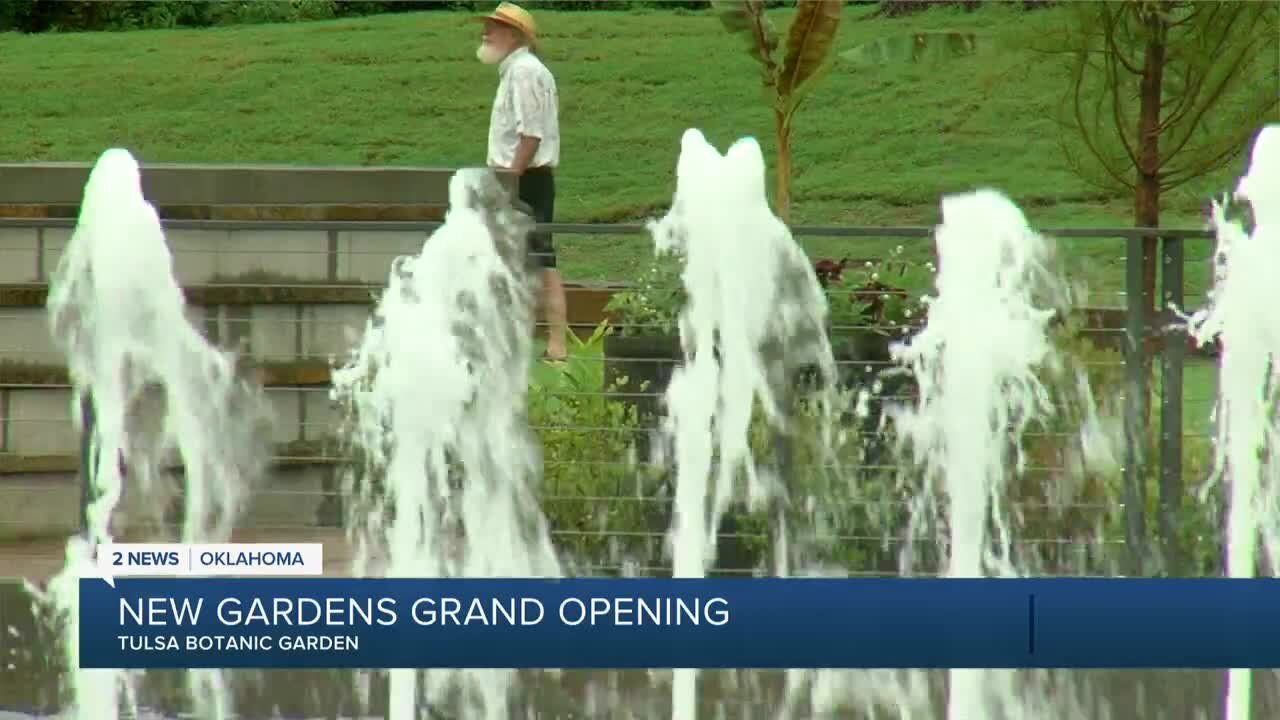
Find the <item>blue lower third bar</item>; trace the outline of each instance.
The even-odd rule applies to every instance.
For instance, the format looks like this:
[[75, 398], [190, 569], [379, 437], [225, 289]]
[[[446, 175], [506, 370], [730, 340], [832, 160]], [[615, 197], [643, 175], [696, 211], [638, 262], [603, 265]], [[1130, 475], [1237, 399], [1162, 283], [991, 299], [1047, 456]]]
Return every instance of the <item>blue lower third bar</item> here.
[[579, 579], [559, 580], [475, 579], [216, 578], [212, 579], [118, 579], [114, 588], [98, 578], [80, 581], [80, 659], [84, 668], [383, 668], [406, 667], [496, 668], [1168, 668], [1280, 667], [1280, 581], [1205, 579], [1033, 579], [999, 580], [888, 579]]

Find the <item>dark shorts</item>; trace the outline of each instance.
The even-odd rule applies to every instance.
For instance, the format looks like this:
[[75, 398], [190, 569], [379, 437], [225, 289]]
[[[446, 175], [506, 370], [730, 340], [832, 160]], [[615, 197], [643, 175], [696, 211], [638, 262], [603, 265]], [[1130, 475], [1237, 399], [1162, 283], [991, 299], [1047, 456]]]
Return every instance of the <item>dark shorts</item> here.
[[[554, 216], [555, 194], [554, 172], [550, 167], [528, 168], [519, 178], [518, 187], [518, 198], [530, 207], [536, 223], [552, 223]], [[551, 232], [537, 231], [530, 234], [529, 241], [529, 252], [530, 262], [533, 267], [547, 269], [555, 268], [557, 264]]]

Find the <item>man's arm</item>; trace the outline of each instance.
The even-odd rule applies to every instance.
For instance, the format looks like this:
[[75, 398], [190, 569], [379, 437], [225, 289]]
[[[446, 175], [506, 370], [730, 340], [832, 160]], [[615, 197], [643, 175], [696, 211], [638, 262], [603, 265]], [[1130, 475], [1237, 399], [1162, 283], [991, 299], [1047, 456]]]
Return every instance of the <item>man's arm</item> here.
[[528, 168], [534, 157], [540, 144], [541, 138], [522, 134], [516, 149], [512, 165], [510, 169], [518, 175], [522, 174]]

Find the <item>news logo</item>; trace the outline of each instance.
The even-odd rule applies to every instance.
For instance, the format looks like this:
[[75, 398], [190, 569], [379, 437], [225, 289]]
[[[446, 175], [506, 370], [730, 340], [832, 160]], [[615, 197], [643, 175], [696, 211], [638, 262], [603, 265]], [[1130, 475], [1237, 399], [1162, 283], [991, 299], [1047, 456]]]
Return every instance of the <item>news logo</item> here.
[[323, 576], [323, 545], [319, 543], [231, 543], [209, 544], [163, 543], [106, 543], [98, 547], [95, 566], [104, 581], [115, 588], [115, 577], [198, 577], [239, 576]]

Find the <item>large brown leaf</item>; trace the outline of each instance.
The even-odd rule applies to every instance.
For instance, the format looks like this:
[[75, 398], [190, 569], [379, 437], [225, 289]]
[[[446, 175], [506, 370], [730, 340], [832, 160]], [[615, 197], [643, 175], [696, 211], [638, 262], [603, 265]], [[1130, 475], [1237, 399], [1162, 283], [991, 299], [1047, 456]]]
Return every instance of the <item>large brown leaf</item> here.
[[771, 89], [776, 83], [777, 65], [773, 57], [779, 45], [779, 37], [765, 14], [763, 1], [757, 0], [714, 0], [713, 5], [725, 29], [732, 33], [740, 36], [745, 40], [747, 52], [762, 65], [764, 86]]
[[839, 26], [843, 4], [842, 0], [800, 0], [788, 32], [783, 63], [778, 75], [778, 93], [780, 100], [786, 104], [788, 114], [793, 111], [804, 95], [829, 64], [830, 51], [835, 41]]

